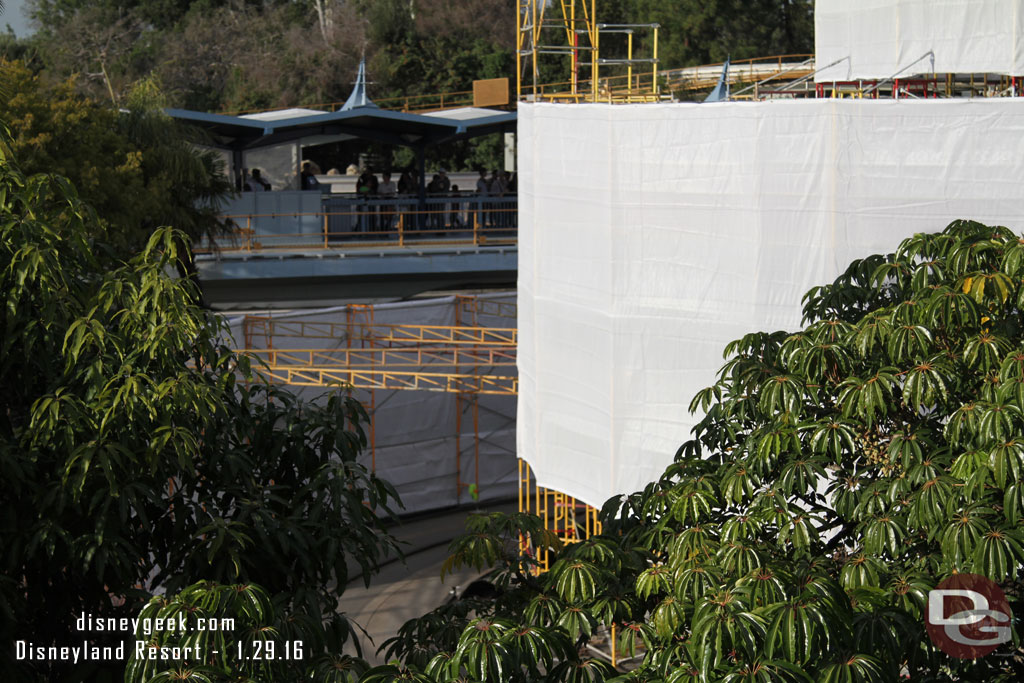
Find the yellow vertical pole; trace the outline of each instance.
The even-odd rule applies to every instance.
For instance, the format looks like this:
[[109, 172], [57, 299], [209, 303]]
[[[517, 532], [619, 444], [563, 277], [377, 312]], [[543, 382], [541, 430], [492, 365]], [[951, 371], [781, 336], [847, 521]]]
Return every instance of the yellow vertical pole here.
[[[463, 404], [461, 392], [456, 392], [455, 398], [456, 418], [455, 438], [456, 446], [456, 456], [455, 460], [456, 478], [456, 497], [457, 503], [461, 503], [461, 491], [463, 483], [461, 477], [461, 446], [462, 404]], [[458, 368], [456, 365], [456, 373], [458, 373]]]
[[633, 49], [633, 34], [632, 29], [628, 29], [628, 38], [627, 59], [629, 60], [627, 64], [627, 98], [631, 100], [632, 90], [632, 75], [633, 71], [632, 67]]
[[653, 43], [652, 79], [653, 91], [655, 95], [659, 95], [659, 85], [657, 76], [658, 64], [658, 26], [654, 26]]
[[324, 243], [325, 250], [328, 246], [328, 216], [326, 212], [323, 215], [323, 221]]
[[[572, 53], [572, 58], [571, 91], [574, 96], [578, 93], [578, 85], [579, 53], [578, 49], [574, 49]], [[572, 0], [570, 8], [570, 18], [571, 38], [574, 47], [578, 46], [579, 40], [579, 35], [576, 31], [576, 0]]]
[[599, 34], [597, 26], [595, 11], [595, 0], [592, 0], [591, 5], [590, 24], [589, 28], [591, 37], [592, 57], [591, 61], [592, 101], [598, 102], [598, 86], [599, 74], [598, 70], [599, 48]]
[[479, 393], [474, 393], [472, 397], [473, 420], [474, 432], [474, 483], [479, 489], [479, 453], [480, 447], [479, 424]]
[[524, 462], [521, 458], [517, 460], [517, 464], [519, 477], [518, 488], [518, 511], [522, 513], [528, 511], [524, 509], [524, 497], [523, 493], [524, 481]]
[[533, 87], [532, 89], [534, 101], [537, 99], [537, 77], [538, 73], [537, 56], [537, 39], [538, 35], [537, 18], [537, 0], [531, 0], [532, 16], [532, 37], [531, 41], [532, 57], [532, 81]]
[[516, 29], [517, 31], [515, 45], [516, 53], [515, 57], [516, 71], [516, 97], [517, 103], [521, 98], [521, 61], [522, 39], [523, 35], [522, 28], [522, 0], [517, 0], [516, 7]]

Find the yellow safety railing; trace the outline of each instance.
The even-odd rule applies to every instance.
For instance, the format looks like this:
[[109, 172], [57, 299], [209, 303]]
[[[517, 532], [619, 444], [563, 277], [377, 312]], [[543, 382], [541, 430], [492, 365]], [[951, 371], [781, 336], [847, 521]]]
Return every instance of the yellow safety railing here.
[[[669, 90], [677, 92], [702, 89], [714, 86], [717, 81], [717, 74], [711, 79], [688, 78], [687, 74], [716, 68], [720, 71], [722, 62], [696, 66], [657, 70], [657, 76], [646, 70], [633, 73], [608, 76], [599, 78], [597, 100], [607, 99], [610, 92], [615, 101], [651, 102], [663, 100], [665, 96], [651, 94], [656, 81], [664, 82]], [[375, 99], [375, 103], [383, 109], [407, 112], [426, 112], [473, 105], [473, 90], [456, 91], [391, 97]], [[748, 83], [767, 77], [770, 73], [754, 73], [750, 67], [776, 64], [780, 72], [796, 62], [804, 61], [814, 56], [807, 54], [786, 54], [735, 60], [731, 61], [731, 83]], [[580, 78], [576, 80], [575, 95], [572, 80], [543, 83], [537, 86], [539, 99], [565, 101], [590, 101], [594, 100], [592, 80], [588, 78]], [[293, 105], [297, 107], [327, 111], [337, 111], [345, 103], [337, 101]], [[252, 114], [279, 109], [279, 107], [219, 112], [228, 115]], [[794, 72], [792, 78], [799, 78], [813, 71], [813, 66], [806, 72]]]
[[[288, 213], [233, 214], [223, 216], [239, 227], [234, 231], [218, 238], [215, 244], [198, 244], [195, 253], [224, 252], [254, 252], [272, 249], [332, 249], [357, 247], [451, 245], [491, 246], [516, 244], [517, 207], [485, 204], [483, 208], [463, 209], [462, 216], [450, 209], [381, 211], [377, 210]], [[293, 221], [297, 228], [287, 232], [272, 232], [259, 224], [272, 225], [274, 221]], [[331, 221], [341, 219], [347, 228], [332, 228]]]
[[[535, 514], [543, 520], [545, 528], [555, 533], [563, 543], [572, 543], [581, 541], [601, 533], [602, 525], [598, 518], [598, 510], [566, 494], [550, 489], [537, 486], [528, 462], [518, 460], [519, 484], [518, 502], [520, 511]], [[549, 569], [549, 552], [546, 548], [535, 546], [527, 535], [519, 539], [521, 552], [535, 560], [538, 572], [543, 572]]]

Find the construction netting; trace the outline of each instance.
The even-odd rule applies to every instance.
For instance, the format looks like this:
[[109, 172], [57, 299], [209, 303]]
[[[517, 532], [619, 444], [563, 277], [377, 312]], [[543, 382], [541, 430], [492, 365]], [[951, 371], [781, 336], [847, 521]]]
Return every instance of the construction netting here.
[[612, 495], [637, 490], [660, 475], [699, 418], [686, 410], [696, 392], [714, 382], [726, 343], [754, 330], [796, 330], [801, 320], [801, 297], [811, 286], [831, 282], [853, 259], [894, 250], [900, 240], [916, 232], [941, 230], [954, 219], [969, 218], [1024, 230], [1024, 108], [1018, 100], [808, 100], [749, 103], [643, 105], [639, 106], [519, 104], [519, 393], [517, 450], [535, 471], [538, 485], [561, 491], [597, 507]]
[[[862, 79], [880, 79], [899, 74], [906, 77], [917, 74], [948, 73], [991, 73], [1015, 76], [1024, 74], [1024, 0], [831, 0], [817, 0], [815, 4], [815, 50], [818, 69], [840, 62], [818, 72], [814, 79], [819, 82], [848, 81]], [[924, 56], [931, 52], [935, 60]]]
[[[396, 486], [408, 513], [513, 497], [517, 489], [517, 465], [514, 451], [516, 396], [445, 391], [444, 374], [514, 374], [514, 368], [493, 367], [468, 361], [460, 367], [450, 364], [452, 344], [445, 341], [449, 328], [515, 328], [515, 294], [501, 293], [467, 297], [449, 296], [417, 301], [227, 316], [236, 349], [248, 349], [272, 369], [263, 371], [280, 379], [289, 369], [297, 382], [286, 387], [306, 400], [321, 401], [331, 392], [348, 392], [363, 404], [372, 419], [363, 426], [368, 443], [359, 460]], [[390, 372], [401, 382], [419, 375], [435, 381], [426, 389], [367, 389], [366, 383], [398, 384], [382, 379]], [[344, 377], [344, 368], [358, 368], [363, 387], [350, 389], [323, 379], [320, 371], [328, 371], [328, 377]], [[463, 342], [461, 349], [474, 346]]]

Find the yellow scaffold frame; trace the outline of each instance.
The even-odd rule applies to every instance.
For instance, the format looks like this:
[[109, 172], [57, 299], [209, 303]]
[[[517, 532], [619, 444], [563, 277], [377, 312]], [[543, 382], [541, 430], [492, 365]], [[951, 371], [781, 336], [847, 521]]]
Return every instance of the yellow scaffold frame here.
[[[604, 24], [596, 19], [596, 0], [517, 0], [517, 38], [516, 43], [517, 99], [565, 101], [570, 102], [649, 102], [662, 100], [658, 77], [658, 24]], [[550, 92], [538, 85], [541, 54], [571, 57], [566, 90]], [[602, 57], [600, 53], [601, 34], [623, 33], [627, 36], [626, 55], [613, 58]], [[634, 32], [652, 31], [652, 53], [650, 57], [637, 57], [634, 53]], [[601, 67], [614, 65], [626, 66], [626, 73], [601, 79]], [[589, 79], [579, 79], [580, 67], [589, 68]], [[644, 69], [642, 80], [640, 68], [650, 65], [649, 77]], [[530, 77], [523, 77], [528, 67]]]
[[[455, 325], [404, 325], [375, 323], [372, 305], [349, 305], [345, 323], [254, 315], [246, 316], [242, 325], [246, 348], [237, 351], [258, 361], [262, 371], [271, 381], [298, 386], [325, 387], [338, 386], [370, 390], [370, 436], [371, 463], [375, 467], [374, 407], [376, 390], [415, 390], [453, 393], [456, 401], [456, 449], [457, 485], [459, 499], [472, 483], [479, 484], [479, 395], [518, 395], [518, 376], [514, 369], [516, 361], [517, 328], [480, 326], [481, 318], [516, 319], [516, 304], [460, 295], [455, 300]], [[565, 544], [583, 540], [602, 531], [597, 510], [565, 494], [537, 486], [527, 463], [519, 461], [519, 511], [537, 513]], [[535, 555], [540, 572], [548, 569], [547, 550], [533, 548], [527, 539], [520, 539], [522, 551]], [[297, 348], [293, 345], [312, 340], [336, 340], [345, 344], [338, 348]], [[472, 420], [474, 437], [468, 446], [461, 441], [462, 420]], [[471, 456], [472, 480], [462, 478], [463, 455]]]

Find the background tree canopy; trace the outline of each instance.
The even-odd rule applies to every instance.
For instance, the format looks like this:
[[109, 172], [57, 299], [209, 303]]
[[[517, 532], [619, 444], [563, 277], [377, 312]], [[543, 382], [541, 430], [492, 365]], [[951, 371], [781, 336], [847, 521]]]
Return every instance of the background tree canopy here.
[[984, 574], [1004, 587], [1016, 620], [1022, 616], [1024, 480], [1024, 239], [1005, 228], [957, 220], [941, 233], [916, 235], [891, 254], [856, 260], [833, 284], [812, 289], [804, 299], [805, 328], [797, 332], [753, 333], [728, 345], [718, 381], [695, 397], [690, 409], [707, 413], [662, 477], [639, 492], [609, 500], [602, 511], [604, 534], [559, 550], [546, 574], [531, 576], [532, 559], [509, 550], [507, 541], [528, 533], [537, 547], [555, 544], [539, 531], [537, 518], [494, 515], [476, 520], [473, 532], [453, 543], [451, 564], [494, 565], [494, 582], [504, 592], [494, 601], [460, 601], [410, 623], [388, 646], [406, 665], [377, 668], [369, 680], [472, 680], [571, 681], [611, 679], [608, 667], [579, 655], [599, 624], [617, 624], [620, 654], [642, 653], [639, 668], [618, 681], [895, 681], [903, 675], [922, 681], [1016, 681], [1024, 678], [1024, 664], [1017, 640], [976, 661], [950, 658], [934, 647], [924, 630], [927, 592], [951, 573]]
[[[424, 0], [102, 0], [30, 0], [29, 6], [38, 32], [30, 38], [0, 37], [0, 57], [24, 62], [45, 88], [56, 85], [118, 108], [125, 106], [138, 82], [159, 83], [167, 105], [195, 110], [237, 113], [258, 109], [344, 102], [350, 93], [360, 58], [367, 59], [370, 97], [389, 106], [402, 106], [400, 98], [470, 91], [473, 80], [506, 77], [515, 83], [516, 0], [461, 0], [455, 3]], [[596, 14], [606, 23], [661, 23], [659, 50], [662, 69], [747, 57], [809, 52], [814, 48], [811, 0], [659, 0], [600, 0]], [[495, 135], [428, 151], [429, 166], [460, 170], [500, 167], [504, 156], [501, 136]], [[310, 151], [311, 158], [326, 169], [345, 166], [363, 151], [386, 157], [392, 151], [365, 144], [357, 149]], [[565, 82], [569, 68], [557, 58], [545, 58], [541, 64], [540, 82]], [[412, 152], [398, 147], [390, 164], [396, 168], [412, 165]], [[602, 43], [615, 54], [624, 53], [623, 35], [609, 34]], [[637, 45], [638, 53], [650, 54], [650, 45]], [[641, 32], [641, 41], [650, 40], [649, 32]]]
[[66, 179], [51, 175], [26, 176], [17, 169], [6, 142], [0, 141], [0, 452], [0, 563], [0, 639], [9, 644], [0, 654], [0, 669], [17, 681], [119, 680], [123, 662], [92, 662], [64, 668], [46, 662], [13, 660], [15, 639], [43, 646], [77, 645], [85, 638], [100, 646], [127, 634], [76, 634], [74, 619], [84, 612], [99, 618], [134, 616], [155, 590], [177, 591], [199, 580], [261, 584], [286, 636], [303, 633], [307, 655], [302, 662], [279, 662], [285, 680], [298, 680], [310, 666], [343, 667], [352, 659], [340, 655], [349, 633], [349, 624], [335, 608], [353, 567], [367, 579], [394, 543], [382, 525], [397, 500], [393, 489], [356, 462], [365, 441], [360, 425], [367, 417], [358, 403], [337, 393], [320, 405], [307, 404], [268, 384], [229, 348], [222, 324], [195, 304], [190, 281], [167, 276], [187, 239], [169, 228], [157, 229], [138, 254], [124, 261], [103, 242], [104, 227]]
[[[19, 59], [30, 57], [34, 66], [58, 81], [75, 75], [78, 86], [97, 98], [120, 102], [134, 82], [153, 74], [164, 84], [171, 106], [210, 111], [230, 111], [344, 101], [349, 94], [360, 56], [368, 58], [371, 96], [376, 99], [469, 90], [474, 79], [505, 77], [515, 80], [516, 0], [461, 0], [455, 3], [426, 0], [146, 0], [32, 0], [31, 11], [39, 32], [28, 40], [0, 42], [0, 54]], [[597, 16], [606, 23], [660, 23], [660, 67], [668, 69], [735, 58], [813, 52], [813, 2], [802, 0], [598, 0]], [[550, 81], [565, 81], [567, 70], [544, 75]]]

